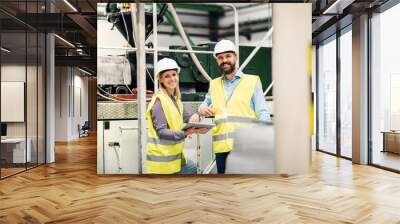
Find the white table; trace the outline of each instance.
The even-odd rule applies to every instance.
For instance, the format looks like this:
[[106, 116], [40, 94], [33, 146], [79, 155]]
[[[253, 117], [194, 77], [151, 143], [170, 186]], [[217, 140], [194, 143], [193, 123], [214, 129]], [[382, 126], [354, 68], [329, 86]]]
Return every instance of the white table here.
[[31, 148], [32, 142], [30, 138], [27, 138], [26, 141], [28, 143], [25, 152], [25, 138], [8, 138], [4, 139], [1, 139], [1, 144], [4, 145], [13, 145], [13, 163], [20, 163], [31, 162]]

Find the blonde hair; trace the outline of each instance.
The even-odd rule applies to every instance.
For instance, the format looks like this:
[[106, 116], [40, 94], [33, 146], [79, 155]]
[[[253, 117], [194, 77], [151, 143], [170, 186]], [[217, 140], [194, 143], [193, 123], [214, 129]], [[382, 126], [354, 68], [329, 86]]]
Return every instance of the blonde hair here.
[[[179, 86], [179, 73], [174, 69], [177, 73], [178, 77], [178, 85], [175, 87], [174, 92], [174, 96], [178, 99], [180, 100], [181, 98], [181, 94]], [[165, 71], [161, 72], [160, 72], [158, 76], [159, 84], [160, 84], [160, 88], [164, 90], [166, 93], [166, 89], [163, 84], [163, 83], [160, 82]]]

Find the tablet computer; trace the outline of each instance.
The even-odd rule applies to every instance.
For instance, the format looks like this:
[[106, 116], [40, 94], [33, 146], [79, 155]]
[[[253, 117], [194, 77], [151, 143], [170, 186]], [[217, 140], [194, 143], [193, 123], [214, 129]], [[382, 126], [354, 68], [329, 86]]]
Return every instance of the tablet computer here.
[[187, 123], [185, 127], [181, 130], [186, 130], [190, 128], [205, 128], [209, 130], [213, 128], [216, 125], [212, 124], [198, 123]]

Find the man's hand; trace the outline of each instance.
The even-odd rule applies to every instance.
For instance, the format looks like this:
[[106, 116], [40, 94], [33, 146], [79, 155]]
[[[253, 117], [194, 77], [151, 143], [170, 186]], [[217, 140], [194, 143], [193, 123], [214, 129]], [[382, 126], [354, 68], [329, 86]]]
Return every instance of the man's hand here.
[[206, 128], [196, 128], [195, 132], [199, 134], [206, 134], [208, 131], [208, 129]]
[[196, 128], [192, 127], [194, 128], [190, 128], [185, 131], [184, 132], [185, 136], [188, 136], [192, 134], [205, 134], [209, 131], [208, 130], [207, 128]]
[[203, 116], [207, 117], [214, 116], [215, 114], [215, 112], [213, 108], [209, 107], [203, 107], [200, 109], [200, 112]]

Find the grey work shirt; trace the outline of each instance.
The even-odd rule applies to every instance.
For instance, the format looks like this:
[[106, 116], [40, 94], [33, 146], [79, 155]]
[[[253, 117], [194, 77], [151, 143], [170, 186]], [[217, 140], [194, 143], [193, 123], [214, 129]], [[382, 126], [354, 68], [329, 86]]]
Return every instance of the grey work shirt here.
[[[154, 128], [156, 131], [159, 138], [178, 141], [183, 139], [185, 138], [184, 131], [180, 130], [176, 131], [174, 131], [169, 128], [167, 120], [163, 109], [161, 103], [159, 99], [157, 99], [153, 106], [151, 110], [151, 115], [153, 122]], [[187, 123], [192, 114], [184, 108], [183, 111], [183, 119], [184, 123]], [[179, 108], [175, 98], [173, 95], [169, 95], [178, 110], [179, 110]]]

